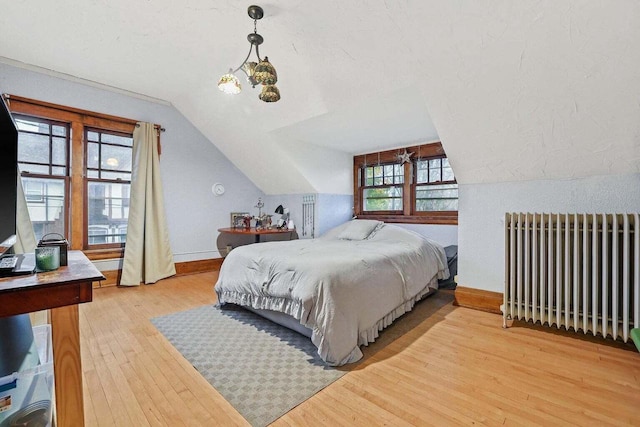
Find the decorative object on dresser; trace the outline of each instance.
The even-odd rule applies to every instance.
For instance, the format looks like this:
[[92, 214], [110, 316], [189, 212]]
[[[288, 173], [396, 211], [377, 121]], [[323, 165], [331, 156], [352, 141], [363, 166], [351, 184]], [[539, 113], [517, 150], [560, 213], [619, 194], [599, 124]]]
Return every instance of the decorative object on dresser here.
[[557, 214], [507, 213], [505, 221], [505, 282], [503, 312], [503, 326], [507, 327], [507, 320], [515, 319], [573, 330], [628, 342], [631, 329], [640, 327], [640, 218], [638, 213], [618, 214]]
[[[276, 227], [281, 228], [288, 228], [290, 221], [290, 212], [288, 208], [283, 208], [283, 206], [279, 204], [275, 211], [275, 213], [281, 215], [281, 216], [276, 223]], [[289, 229], [294, 229], [293, 224], [291, 221], [292, 227]]]
[[244, 228], [244, 218], [250, 214], [247, 212], [231, 212], [230, 215], [230, 227], [233, 228]]

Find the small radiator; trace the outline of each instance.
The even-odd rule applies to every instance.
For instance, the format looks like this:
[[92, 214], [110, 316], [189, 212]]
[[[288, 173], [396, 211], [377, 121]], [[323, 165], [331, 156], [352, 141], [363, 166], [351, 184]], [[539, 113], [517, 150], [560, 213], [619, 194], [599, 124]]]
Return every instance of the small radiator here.
[[315, 204], [316, 196], [312, 194], [313, 195], [303, 195], [303, 203], [302, 205], [303, 211], [302, 238], [315, 238]]
[[606, 338], [628, 340], [630, 329], [640, 326], [640, 214], [551, 214], [507, 213], [505, 221], [505, 281], [503, 313], [503, 327], [507, 326], [507, 319], [515, 319], [587, 333], [599, 334]]

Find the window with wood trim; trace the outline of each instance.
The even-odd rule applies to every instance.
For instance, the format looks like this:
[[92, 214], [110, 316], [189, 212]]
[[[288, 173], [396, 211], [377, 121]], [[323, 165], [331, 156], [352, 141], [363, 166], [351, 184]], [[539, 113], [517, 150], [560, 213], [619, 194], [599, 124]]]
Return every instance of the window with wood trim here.
[[414, 165], [415, 175], [414, 179], [413, 192], [415, 196], [415, 213], [420, 214], [424, 212], [441, 211], [458, 211], [458, 187], [451, 167], [446, 157], [436, 157], [438, 158], [423, 159], [415, 160]]
[[386, 164], [371, 166], [363, 165], [364, 181], [362, 194], [363, 200], [363, 212], [378, 212], [395, 213], [402, 212], [403, 208], [403, 190], [404, 176], [403, 165], [399, 163]]
[[86, 182], [87, 208], [86, 212], [87, 224], [87, 238], [86, 247], [104, 247], [110, 244], [121, 244], [126, 241], [126, 237], [132, 167], [132, 153], [133, 139], [131, 134], [103, 130], [95, 128], [85, 127], [86, 153]]
[[[457, 224], [458, 194], [458, 185], [441, 143], [437, 142], [375, 153], [354, 156], [354, 209], [357, 216], [364, 219], [375, 219], [391, 222]], [[406, 151], [410, 155], [408, 161], [402, 156]]]
[[46, 232], [55, 231], [65, 236], [70, 242], [71, 248], [84, 250], [90, 258], [109, 258], [121, 256], [126, 238], [126, 228], [129, 206], [129, 196], [132, 166], [132, 134], [137, 121], [5, 94], [8, 104], [18, 123], [19, 131], [19, 163], [32, 220], [41, 222], [40, 231], [36, 230], [38, 239]]
[[70, 125], [66, 123], [20, 115], [15, 115], [15, 120], [19, 131], [18, 160], [22, 183], [29, 213], [33, 226], [36, 238], [41, 239], [45, 234], [54, 233], [66, 236], [69, 222], [68, 210], [69, 168], [69, 155]]

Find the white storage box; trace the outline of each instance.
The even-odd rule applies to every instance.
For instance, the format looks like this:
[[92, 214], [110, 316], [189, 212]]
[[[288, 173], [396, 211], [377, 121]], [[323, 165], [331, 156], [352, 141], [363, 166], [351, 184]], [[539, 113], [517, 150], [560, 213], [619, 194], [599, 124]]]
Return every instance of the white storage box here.
[[54, 396], [54, 380], [51, 325], [41, 325], [32, 328], [40, 360], [40, 365], [0, 378], [0, 427], [17, 426], [51, 426]]

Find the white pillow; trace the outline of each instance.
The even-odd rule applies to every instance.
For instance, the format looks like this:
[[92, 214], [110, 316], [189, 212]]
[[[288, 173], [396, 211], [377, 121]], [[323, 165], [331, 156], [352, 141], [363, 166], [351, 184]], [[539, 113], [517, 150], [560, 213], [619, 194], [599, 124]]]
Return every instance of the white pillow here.
[[383, 224], [381, 221], [373, 220], [352, 220], [342, 231], [338, 236], [338, 239], [349, 240], [363, 240], [368, 238], [372, 233], [376, 229]]

